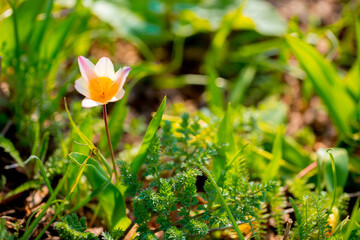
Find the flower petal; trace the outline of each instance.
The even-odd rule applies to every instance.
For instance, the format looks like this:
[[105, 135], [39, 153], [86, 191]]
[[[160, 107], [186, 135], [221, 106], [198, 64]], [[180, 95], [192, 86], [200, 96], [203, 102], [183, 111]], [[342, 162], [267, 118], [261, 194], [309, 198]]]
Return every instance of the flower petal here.
[[103, 105], [103, 104], [92, 100], [88, 98], [84, 98], [86, 99], [83, 99], [82, 103], [82, 107], [87, 108], [95, 107], [96, 106]]
[[81, 74], [84, 79], [85, 80], [89, 82], [93, 79], [96, 79], [96, 77], [94, 69], [94, 65], [91, 61], [86, 58], [82, 56], [79, 56], [78, 58], [78, 62]]
[[123, 86], [129, 73], [131, 69], [130, 67], [124, 67], [120, 69], [116, 72], [114, 85], [115, 83], [119, 84], [119, 86], [120, 90]]
[[75, 89], [81, 94], [88, 98], [90, 98], [90, 95], [89, 82], [83, 79], [84, 78], [79, 78], [79, 79], [75, 81]]
[[119, 90], [118, 93], [108, 102], [115, 102], [123, 98], [124, 94], [125, 94], [125, 90], [123, 89]]
[[106, 57], [102, 57], [97, 63], [95, 66], [95, 72], [97, 77], [107, 77], [114, 81], [114, 74], [115, 76], [114, 68], [113, 64], [110, 59]]

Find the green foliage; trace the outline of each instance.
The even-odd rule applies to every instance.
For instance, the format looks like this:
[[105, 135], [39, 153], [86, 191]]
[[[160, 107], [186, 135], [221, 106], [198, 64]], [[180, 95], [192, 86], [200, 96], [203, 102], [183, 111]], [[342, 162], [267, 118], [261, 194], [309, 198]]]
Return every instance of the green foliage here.
[[[337, 187], [343, 189], [346, 183], [348, 177], [349, 171], [349, 158], [347, 150], [343, 148], [333, 148], [329, 150], [334, 156], [334, 160], [336, 176]], [[318, 154], [319, 162], [323, 167], [322, 169], [324, 173], [324, 179], [327, 190], [330, 192], [334, 190], [334, 181], [333, 172], [329, 155], [324, 148], [320, 148], [317, 153]]]
[[209, 230], [207, 224], [203, 222], [199, 221], [195, 219], [192, 219], [183, 227], [189, 231], [189, 235], [190, 235], [192, 239], [201, 239], [207, 235]]
[[318, 94], [324, 102], [328, 110], [330, 115], [336, 126], [340, 134], [344, 136], [348, 136], [352, 133], [351, 120], [355, 113], [355, 102], [347, 90], [342, 80], [336, 71], [335, 67], [315, 50], [315, 49], [302, 40], [288, 35], [290, 36], [286, 36], [286, 40], [291, 50], [295, 55], [304, 69]]
[[[84, 174], [88, 181], [94, 192], [97, 192], [97, 197], [102, 208], [110, 229], [115, 229], [120, 228], [125, 229], [129, 223], [129, 220], [126, 215], [126, 209], [123, 195], [115, 185], [109, 182], [109, 179], [105, 171], [98, 162], [91, 158], [89, 158], [85, 167]], [[69, 156], [71, 160], [75, 163], [77, 168], [89, 157], [78, 153], [71, 153]], [[73, 181], [75, 179], [70, 179]]]
[[137, 174], [146, 156], [146, 154], [159, 126], [165, 109], [166, 103], [166, 98], [165, 96], [157, 112], [152, 120], [149, 124], [148, 128], [146, 132], [140, 149], [137, 155], [130, 164], [133, 174]]
[[84, 217], [83, 216], [80, 220], [75, 213], [71, 215], [68, 215], [62, 218], [63, 219], [59, 222], [54, 222], [54, 227], [58, 232], [60, 236], [62, 239], [75, 240], [96, 240], [99, 238], [94, 234], [89, 232], [85, 232], [87, 229], [86, 222], [86, 218]]
[[121, 181], [126, 188], [126, 195], [131, 196], [135, 196], [136, 192], [140, 189], [142, 185], [141, 182], [137, 181], [137, 176], [132, 172], [129, 164], [123, 161], [118, 161], [115, 163], [119, 164], [120, 168], [120, 172], [121, 176], [122, 176]]
[[65, 70], [63, 63], [66, 57], [84, 53], [84, 48], [78, 45], [88, 46], [83, 41], [79, 41], [87, 29], [86, 22], [90, 15], [79, 8], [80, 4], [74, 4], [65, 15], [61, 14], [53, 14], [60, 9], [57, 1], [50, 0], [46, 1], [41, 0], [27, 1], [14, 1], [10, 0], [1, 5], [1, 11], [10, 13], [1, 18], [0, 31], [9, 33], [0, 40], [0, 55], [3, 56], [1, 66], [5, 75], [0, 76], [7, 82], [11, 93], [6, 98], [2, 97], [1, 105], [7, 107], [12, 112], [8, 119], [13, 122], [17, 130], [16, 136], [21, 136], [19, 144], [27, 147], [38, 148], [38, 137], [43, 136], [46, 131], [51, 130], [56, 126], [53, 116], [55, 111], [59, 110], [61, 98], [66, 94], [68, 84], [74, 79], [70, 71], [63, 71], [58, 75], [58, 69]]
[[311, 183], [309, 183], [309, 179], [306, 177], [301, 178], [295, 177], [293, 179], [286, 181], [287, 186], [289, 186], [289, 191], [294, 197], [298, 199], [302, 199], [305, 195], [309, 194], [315, 187], [315, 184]]
[[261, 178], [265, 181], [268, 181], [274, 179], [279, 175], [280, 161], [282, 158], [283, 152], [282, 152], [284, 128], [280, 126], [277, 130], [276, 136], [273, 144], [272, 153], [273, 157], [270, 162], [267, 166], [266, 168], [268, 169], [264, 174], [263, 178]]
[[102, 232], [101, 236], [102, 236], [104, 240], [119, 240], [124, 234], [123, 230], [120, 229], [116, 229], [110, 232]]
[[266, 203], [262, 203], [260, 208], [256, 210], [255, 221], [253, 224], [250, 222], [252, 228], [256, 228], [256, 230], [254, 234], [255, 239], [258, 240], [263, 239], [266, 234], [267, 230], [266, 228], [267, 224], [267, 220], [269, 216], [267, 213], [267, 205]]
[[[129, 165], [123, 162], [119, 162], [122, 182], [135, 197], [133, 203], [134, 214], [138, 227], [139, 239], [148, 239], [153, 237], [152, 233], [162, 230], [165, 232], [164, 239], [186, 239], [190, 238], [201, 239], [208, 234], [209, 230], [215, 226], [223, 227], [230, 224], [227, 213], [214, 188], [207, 179], [204, 187], [205, 192], [200, 192], [197, 180], [203, 174], [199, 167], [206, 164], [211, 164], [212, 157], [220, 147], [213, 144], [211, 136], [204, 137], [201, 133], [208, 131], [209, 126], [200, 126], [198, 118], [191, 120], [188, 114], [184, 114], [179, 125], [168, 121], [164, 122], [161, 137], [155, 136], [149, 145], [144, 162], [144, 167], [140, 176], [129, 175]], [[244, 158], [240, 149], [232, 161], [227, 164], [217, 182], [227, 203], [236, 221], [250, 224], [263, 216], [259, 210], [263, 208], [261, 203], [265, 201], [265, 193], [275, 188], [276, 182], [259, 183], [250, 181]], [[148, 223], [155, 220], [159, 225], [157, 229], [150, 231]], [[136, 178], [146, 179], [146, 188], [142, 190]], [[200, 197], [207, 202], [198, 202]], [[257, 231], [253, 226], [252, 231]]]
[[184, 240], [186, 239], [185, 235], [183, 231], [179, 229], [174, 226], [173, 226], [169, 228], [165, 231], [164, 238], [164, 240]]
[[328, 210], [325, 205], [325, 200], [323, 196], [310, 193], [302, 198], [299, 202], [300, 207], [298, 207], [294, 200], [290, 199], [291, 204], [294, 209], [296, 218], [296, 223], [294, 231], [295, 237], [297, 239], [303, 240], [304, 239], [324, 239], [328, 232], [330, 232], [330, 227], [328, 224]]
[[14, 236], [8, 232], [6, 227], [5, 220], [6, 219], [1, 219], [0, 222], [0, 239], [9, 240], [15, 240]]
[[5, 152], [9, 153], [12, 158], [25, 170], [24, 164], [22, 159], [21, 158], [19, 153], [16, 149], [12, 142], [8, 139], [2, 136], [0, 136], [0, 147], [3, 148]]
[[276, 232], [277, 230], [277, 235], [283, 235], [284, 227], [283, 212], [287, 205], [287, 201], [285, 195], [284, 189], [281, 187], [277, 187], [279, 188], [275, 188], [268, 196], [269, 202], [271, 209], [271, 214], [275, 222]]
[[[3, 183], [12, 179], [6, 171], [1, 176], [2, 200], [46, 186], [49, 191], [37, 216], [25, 231], [22, 239], [30, 238], [54, 202], [57, 206], [55, 215], [37, 237], [38, 240], [55, 218], [70, 206], [70, 214], [89, 203], [89, 208], [99, 204], [99, 217], [105, 218], [109, 231], [102, 234], [103, 239], [120, 239], [129, 223], [127, 209], [134, 215], [139, 228], [137, 239], [157, 239], [157, 232], [164, 232], [163, 239], [200, 239], [218, 236], [207, 236], [232, 224], [236, 226], [232, 220], [251, 228], [251, 238], [260, 239], [265, 237], [269, 219], [275, 220], [275, 234], [283, 235], [283, 217], [289, 193], [298, 201], [290, 199], [297, 219], [293, 239], [324, 239], [330, 231], [326, 218], [338, 208], [340, 218], [345, 218], [333, 234], [334, 239], [355, 239], [359, 238], [359, 213], [356, 206], [350, 221], [347, 211], [349, 199], [341, 192], [359, 181], [357, 174], [350, 174], [349, 170], [358, 172], [359, 119], [360, 39], [359, 4], [345, 2], [341, 20], [329, 26], [319, 27], [311, 20], [306, 32], [301, 32], [297, 17], [290, 20], [290, 35], [286, 35], [288, 25], [265, 0], [227, 0], [223, 1], [161, 0], [106, 0], [88, 1], [85, 5], [80, 1], [10, 0], [0, 4], [0, 32], [5, 34], [0, 39], [0, 69], [1, 79], [0, 102], [1, 148], [17, 162], [7, 168], [23, 167], [17, 171], [27, 174], [28, 180], [9, 188]], [[126, 148], [135, 151], [132, 138], [129, 144], [127, 135], [138, 139], [139, 132], [129, 130], [126, 134], [130, 109], [127, 105], [128, 97], [135, 111], [142, 110], [129, 94], [130, 90], [139, 83], [164, 89], [169, 88], [200, 86], [198, 93], [205, 91], [193, 104], [202, 107], [204, 99], [209, 109], [203, 107], [194, 118], [185, 113], [179, 121], [177, 113], [189, 110], [187, 103], [178, 109], [174, 104], [174, 114], [165, 115], [165, 97], [148, 127], [137, 155], [128, 162], [118, 161], [122, 185], [111, 183], [112, 170], [100, 150], [108, 157], [109, 152], [98, 108], [83, 110], [79, 102], [72, 107], [75, 121], [69, 117], [73, 128], [69, 131], [65, 121], [61, 103], [63, 96], [71, 96], [72, 84], [79, 75], [75, 60], [77, 55], [91, 55], [97, 58], [100, 54], [109, 55], [119, 63], [132, 63], [131, 81], [122, 101], [112, 106], [109, 127], [113, 148], [119, 150], [124, 135]], [[283, 126], [290, 122], [289, 133], [294, 125], [293, 115], [322, 111], [323, 102], [338, 131], [340, 141], [335, 143], [333, 165], [323, 149], [319, 151], [317, 195], [313, 193], [315, 168], [302, 177], [294, 176], [313, 162], [313, 146], [316, 141], [332, 143], [337, 136], [318, 136], [318, 124], [301, 123], [304, 129], [286, 136]], [[71, 214], [55, 224], [63, 239], [87, 239], [85, 221]], [[118, 51], [117, 44], [124, 39], [132, 46], [124, 47], [131, 57]], [[327, 54], [320, 54], [310, 43], [321, 49], [324, 38], [330, 45]], [[22, 157], [29, 153], [39, 164], [25, 166]], [[13, 239], [0, 221], [0, 238]], [[313, 88], [322, 101], [319, 106], [312, 106]], [[126, 208], [125, 196], [133, 199], [133, 208]], [[302, 69], [292, 65], [293, 59], [290, 52], [294, 54]], [[130, 129], [139, 121], [130, 119]], [[291, 81], [290, 92], [284, 83]], [[86, 165], [89, 152], [99, 159], [90, 157]], [[74, 182], [79, 183], [74, 190], [71, 186]], [[302, 92], [291, 96], [294, 90]], [[212, 174], [217, 181], [210, 181]], [[163, 118], [174, 120], [161, 122]], [[59, 208], [59, 200], [65, 196]], [[17, 232], [22, 224], [17, 224]], [[297, 136], [298, 142], [291, 136]], [[211, 174], [205, 174], [208, 168]]]

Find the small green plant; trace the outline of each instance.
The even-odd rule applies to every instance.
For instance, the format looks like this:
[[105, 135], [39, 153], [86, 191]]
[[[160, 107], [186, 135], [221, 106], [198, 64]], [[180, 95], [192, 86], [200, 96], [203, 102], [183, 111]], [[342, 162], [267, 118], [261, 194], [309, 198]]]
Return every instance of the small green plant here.
[[99, 238], [94, 234], [89, 232], [85, 232], [87, 229], [86, 222], [86, 218], [84, 217], [83, 216], [80, 220], [75, 213], [71, 215], [68, 215], [62, 218], [62, 220], [58, 222], [55, 222], [54, 227], [58, 232], [60, 236], [62, 239], [75, 240], [96, 240]]
[[115, 229], [115, 230], [108, 232], [102, 232], [101, 236], [102, 236], [104, 240], [118, 240], [124, 235], [124, 231], [123, 231], [120, 229]]
[[295, 226], [294, 235], [295, 233], [295, 239], [324, 239], [330, 232], [330, 227], [328, 224], [328, 210], [325, 205], [325, 197], [311, 193], [302, 198], [300, 201], [300, 207], [298, 207], [294, 200], [291, 197], [290, 200], [291, 204], [294, 209], [295, 215], [297, 220]]
[[[197, 118], [191, 121], [188, 114], [183, 114], [181, 123], [177, 126], [173, 122], [165, 121], [162, 131], [161, 137], [155, 136], [149, 146], [144, 163], [144, 168], [140, 170], [141, 182], [130, 170], [130, 166], [125, 162], [119, 162], [122, 182], [127, 188], [127, 193], [134, 197], [133, 204], [135, 221], [139, 226], [138, 231], [139, 239], [157, 239], [154, 234], [160, 231], [164, 231], [164, 239], [202, 239], [208, 234], [216, 229], [222, 229], [232, 223], [229, 213], [236, 222], [236, 226], [242, 224], [248, 224], [255, 236], [257, 232], [255, 227], [264, 199], [265, 193], [275, 188], [275, 182], [259, 183], [250, 181], [248, 175], [244, 158], [237, 158], [224, 169], [216, 183], [209, 172], [204, 166], [209, 166], [214, 155], [220, 147], [213, 144], [211, 139], [207, 139], [200, 135], [202, 131], [206, 131], [205, 127], [201, 127]], [[158, 225], [155, 229], [149, 228], [148, 224], [154, 220]], [[199, 179], [205, 179], [205, 183], [201, 184]]]

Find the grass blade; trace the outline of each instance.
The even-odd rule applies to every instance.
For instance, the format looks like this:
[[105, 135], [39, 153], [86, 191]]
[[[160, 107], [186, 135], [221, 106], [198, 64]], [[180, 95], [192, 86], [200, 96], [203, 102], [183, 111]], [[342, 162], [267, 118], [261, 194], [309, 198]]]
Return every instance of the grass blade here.
[[276, 136], [273, 144], [272, 153], [273, 157], [270, 162], [266, 167], [267, 171], [264, 172], [264, 175], [262, 179], [265, 183], [266, 182], [275, 178], [279, 176], [280, 162], [282, 158], [283, 152], [282, 154], [283, 144], [283, 136], [285, 131], [284, 127], [280, 126], [281, 127], [278, 127]]
[[245, 95], [246, 90], [247, 90], [255, 76], [256, 72], [256, 68], [253, 66], [247, 66], [242, 69], [237, 78], [230, 93], [229, 101], [235, 106], [242, 103]]
[[138, 153], [131, 163], [130, 167], [134, 175], [138, 175], [137, 174], [146, 156], [147, 151], [154, 137], [162, 119], [166, 104], [166, 96], [165, 96], [158, 110], [153, 118], [149, 124], [149, 125], [145, 134], [142, 144]]
[[339, 134], [347, 135], [351, 133], [351, 128], [349, 123], [352, 118], [355, 109], [355, 105], [349, 94], [347, 92], [344, 84], [337, 73], [334, 67], [319, 53], [312, 47], [303, 41], [295, 37], [289, 35], [286, 36], [286, 40], [291, 50], [297, 58], [300, 63], [303, 67], [309, 79], [312, 83], [317, 93], [323, 100], [327, 108], [332, 119], [337, 127]]
[[0, 147], [4, 149], [4, 151], [8, 153], [19, 165], [19, 166], [23, 168], [25, 172], [27, 172], [26, 167], [25, 169], [24, 163], [19, 153], [13, 144], [10, 140], [0, 135]]

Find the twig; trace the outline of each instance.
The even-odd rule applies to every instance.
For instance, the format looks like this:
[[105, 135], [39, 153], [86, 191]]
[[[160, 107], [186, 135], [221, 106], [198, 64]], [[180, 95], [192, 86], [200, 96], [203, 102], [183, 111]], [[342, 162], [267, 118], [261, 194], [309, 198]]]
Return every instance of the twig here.
[[290, 218], [287, 223], [286, 228], [284, 235], [283, 240], [288, 240], [290, 232], [291, 227], [293, 222], [291, 218]]
[[348, 193], [349, 198], [359, 197], [360, 195], [360, 191], [352, 193]]
[[124, 235], [123, 233], [124, 238], [125, 238], [127, 234], [128, 234], [135, 224], [136, 219], [134, 219], [127, 228], [124, 232]]
[[296, 177], [299, 178], [301, 178], [308, 174], [309, 172], [317, 167], [317, 162], [313, 162], [301, 171], [298, 173]]
[[[5, 136], [5, 135], [10, 128], [12, 124], [12, 120], [9, 120], [6, 124], [1, 132], [1, 135], [4, 136]], [[0, 67], [0, 76], [1, 74], [1, 65]], [[1, 57], [0, 59], [0, 64], [1, 62]]]

